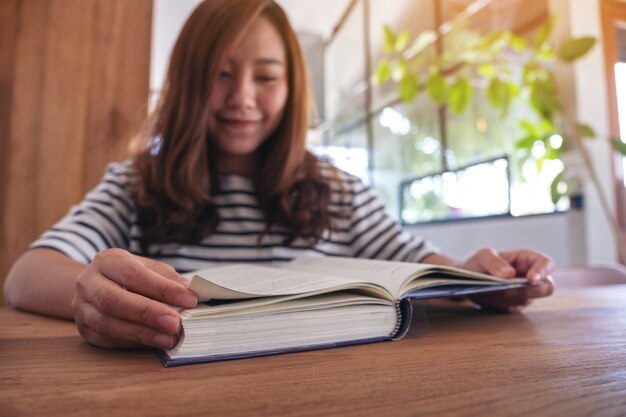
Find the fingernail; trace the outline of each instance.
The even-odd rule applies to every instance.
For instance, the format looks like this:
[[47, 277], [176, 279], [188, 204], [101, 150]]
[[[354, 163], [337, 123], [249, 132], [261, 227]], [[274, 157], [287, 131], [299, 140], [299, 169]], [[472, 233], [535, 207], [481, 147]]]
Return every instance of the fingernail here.
[[534, 285], [538, 285], [542, 280], [542, 278], [540, 274], [538, 273], [534, 275], [530, 278], [531, 283]]
[[153, 342], [155, 346], [165, 349], [168, 349], [173, 347], [175, 343], [175, 339], [173, 336], [164, 334], [159, 334], [153, 338]]
[[174, 334], [178, 333], [180, 326], [180, 320], [177, 318], [170, 315], [163, 315], [159, 317], [159, 323], [164, 331], [169, 333]]
[[178, 295], [176, 298], [176, 302], [178, 306], [185, 308], [192, 308], [196, 306], [197, 304], [197, 300], [196, 296], [186, 293], [184, 294]]

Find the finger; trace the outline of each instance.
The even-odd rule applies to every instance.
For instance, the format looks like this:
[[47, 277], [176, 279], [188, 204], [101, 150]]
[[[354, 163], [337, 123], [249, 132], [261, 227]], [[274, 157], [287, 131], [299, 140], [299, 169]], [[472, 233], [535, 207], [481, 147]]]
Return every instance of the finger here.
[[152, 328], [103, 314], [91, 305], [86, 304], [83, 308], [83, 318], [79, 330], [88, 342], [98, 346], [111, 348], [116, 347], [131, 347], [144, 346], [161, 348], [166, 349], [172, 348], [177, 342], [177, 336], [169, 334], [162, 333]]
[[123, 341], [107, 338], [98, 334], [86, 325], [77, 323], [79, 332], [84, 339], [90, 344], [101, 348], [110, 349], [132, 349], [145, 348], [145, 346], [135, 343]]
[[[529, 297], [528, 293], [527, 288], [516, 288], [514, 289], [506, 290], [501, 292], [501, 297], [504, 302], [510, 306], [515, 305], [519, 305], [526, 306], [529, 302]], [[497, 293], [493, 295], [498, 295]]]
[[538, 259], [544, 257], [543, 255], [537, 252], [530, 250], [524, 249], [501, 253], [502, 257], [504, 258], [516, 269], [519, 276], [525, 276]]
[[139, 259], [125, 251], [117, 251], [109, 250], [98, 253], [92, 263], [109, 279], [116, 282], [121, 286], [131, 291], [168, 304], [186, 308], [191, 308], [197, 306], [197, 299], [194, 293], [185, 286], [169, 279], [147, 267]]
[[526, 276], [531, 283], [537, 284], [544, 280], [548, 278], [549, 274], [554, 270], [554, 262], [550, 258], [540, 255], [535, 261], [529, 269]]
[[554, 261], [545, 255], [531, 250], [515, 250], [517, 251], [506, 252], [502, 252], [501, 256], [511, 264], [514, 266], [520, 276], [524, 276], [533, 284], [537, 283], [548, 275], [554, 268]]
[[82, 299], [89, 302], [77, 305], [78, 314], [87, 303], [91, 305], [103, 314], [120, 319], [133, 322], [150, 327], [169, 334], [177, 334], [180, 330], [180, 316], [176, 310], [162, 303], [128, 291], [120, 287], [103, 276], [93, 276], [88, 285], [84, 285], [83, 281], [77, 280], [77, 292], [80, 292]]
[[524, 307], [529, 304], [530, 300], [524, 289], [512, 289], [508, 290], [474, 295], [470, 297], [474, 302], [487, 309], [503, 312], [519, 312]]
[[509, 307], [515, 305], [527, 305], [529, 300], [528, 293], [523, 289], [516, 289], [518, 288], [484, 294], [486, 301], [494, 302], [500, 305]]
[[545, 297], [550, 295], [554, 292], [555, 286], [554, 281], [552, 277], [548, 275], [547, 277], [543, 279], [540, 283], [536, 285], [530, 286], [527, 289], [528, 296], [531, 298], [536, 298]]
[[481, 249], [475, 256], [480, 268], [492, 275], [503, 278], [510, 278], [514, 277], [516, 273], [515, 268], [495, 251], [491, 249]]
[[139, 257], [144, 264], [150, 269], [165, 277], [186, 287], [189, 285], [189, 280], [180, 275], [172, 266], [163, 262], [158, 261], [148, 258], [143, 257]]

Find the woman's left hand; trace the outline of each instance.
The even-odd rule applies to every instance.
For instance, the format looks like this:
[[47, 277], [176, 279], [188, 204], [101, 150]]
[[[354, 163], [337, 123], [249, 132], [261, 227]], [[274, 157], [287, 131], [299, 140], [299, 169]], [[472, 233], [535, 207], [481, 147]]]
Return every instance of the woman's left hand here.
[[530, 303], [532, 299], [551, 295], [554, 290], [554, 282], [550, 274], [554, 269], [554, 261], [547, 256], [531, 250], [517, 250], [506, 252], [497, 252], [488, 248], [477, 251], [462, 263], [461, 267], [473, 271], [486, 273], [503, 278], [526, 277], [530, 285], [524, 288], [472, 295], [470, 299], [484, 308], [507, 312], [519, 312]]

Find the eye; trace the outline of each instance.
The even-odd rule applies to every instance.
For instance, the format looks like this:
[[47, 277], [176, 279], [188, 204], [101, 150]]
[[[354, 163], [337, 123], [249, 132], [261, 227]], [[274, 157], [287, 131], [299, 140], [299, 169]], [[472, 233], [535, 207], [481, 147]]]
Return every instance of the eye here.
[[278, 77], [274, 75], [271, 75], [267, 74], [265, 75], [258, 75], [256, 78], [257, 81], [263, 83], [270, 83], [275, 81], [278, 80]]
[[227, 79], [231, 77], [231, 72], [226, 70], [223, 70], [219, 72], [219, 78], [222, 79]]

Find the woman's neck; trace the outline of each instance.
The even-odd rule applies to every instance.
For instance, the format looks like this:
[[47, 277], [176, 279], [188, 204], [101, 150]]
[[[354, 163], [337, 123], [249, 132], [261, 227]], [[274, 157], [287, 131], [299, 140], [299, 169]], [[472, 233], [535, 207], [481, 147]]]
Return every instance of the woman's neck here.
[[237, 175], [251, 178], [255, 175], [257, 175], [258, 157], [254, 154], [248, 155], [231, 155], [219, 154], [216, 161], [217, 166], [217, 170], [220, 174], [227, 175]]

